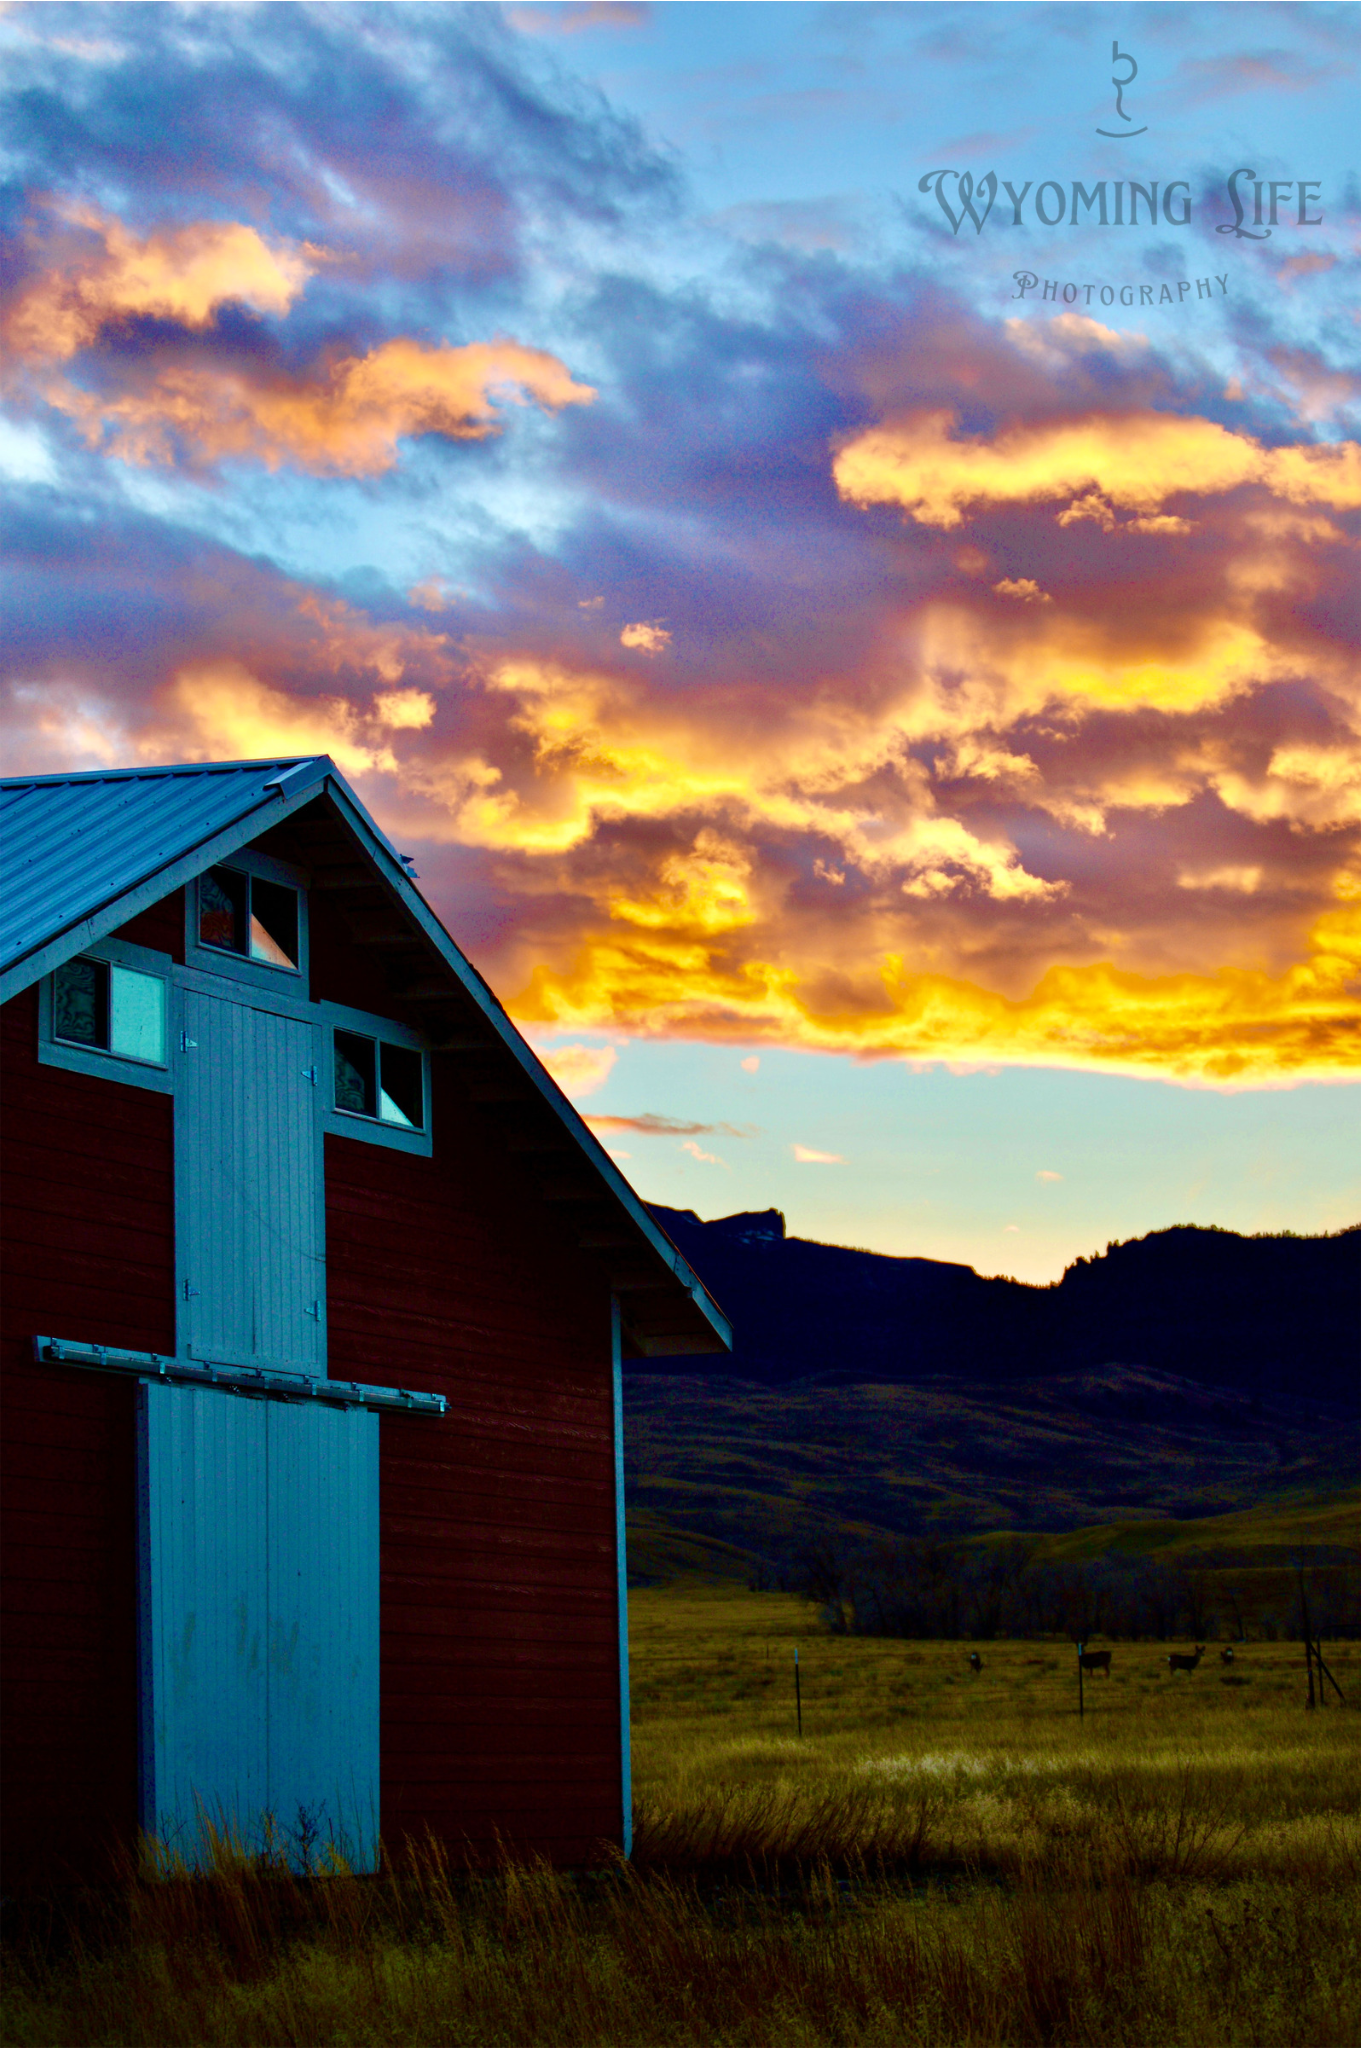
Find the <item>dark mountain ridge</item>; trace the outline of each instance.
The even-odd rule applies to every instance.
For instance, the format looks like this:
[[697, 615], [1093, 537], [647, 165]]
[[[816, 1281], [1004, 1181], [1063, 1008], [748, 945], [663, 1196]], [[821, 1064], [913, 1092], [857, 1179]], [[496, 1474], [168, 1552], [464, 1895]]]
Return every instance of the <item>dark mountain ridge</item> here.
[[[703, 1221], [694, 1212], [652, 1205], [652, 1212], [734, 1322], [735, 1347], [723, 1368], [739, 1378], [772, 1386], [815, 1376], [844, 1383], [1005, 1382], [1087, 1370], [1117, 1362], [1229, 1389], [1259, 1402], [1305, 1398], [1354, 1411], [1361, 1383], [1361, 1225], [1328, 1236], [1244, 1235], [1215, 1228], [1178, 1226], [1119, 1244], [1070, 1266], [1059, 1282], [1046, 1287], [980, 1276], [970, 1267], [920, 1258], [901, 1258], [788, 1237], [778, 1209]], [[718, 1361], [709, 1356], [633, 1361], [632, 1370], [714, 1374]]]

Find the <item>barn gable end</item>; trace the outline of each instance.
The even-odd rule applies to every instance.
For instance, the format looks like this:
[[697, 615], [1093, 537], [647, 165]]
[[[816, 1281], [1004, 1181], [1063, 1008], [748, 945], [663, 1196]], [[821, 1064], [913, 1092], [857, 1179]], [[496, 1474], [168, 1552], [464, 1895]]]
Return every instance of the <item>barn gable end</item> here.
[[[339, 1616], [364, 1639], [366, 1571], [376, 1562], [374, 1823], [391, 1839], [432, 1830], [459, 1846], [503, 1841], [573, 1862], [629, 1835], [618, 1377], [621, 1352], [723, 1346], [727, 1325], [428, 910], [405, 868], [327, 761], [303, 761], [4, 784], [0, 817], [21, 849], [43, 839], [42, 810], [102, 818], [86, 881], [49, 831], [46, 918], [42, 872], [25, 871], [4, 961], [5, 1215], [6, 1855], [10, 1872], [87, 1875], [150, 1814], [147, 1773], [200, 1770], [252, 1785], [250, 1761], [224, 1766], [218, 1729], [155, 1727], [154, 1701], [169, 1696], [166, 1623], [223, 1594], [224, 1574], [345, 1580], [310, 1597], [322, 1665]], [[240, 1072], [267, 1058], [282, 1087], [302, 1045], [318, 1102], [318, 1220], [325, 1267], [313, 1341], [278, 1334], [266, 1305], [209, 1326], [189, 1296], [213, 1238], [184, 1217], [194, 1167], [184, 1119], [206, 1114], [183, 1075], [185, 1019], [244, 1019]], [[126, 1077], [52, 1037], [52, 975], [66, 960], [102, 957], [169, 976], [165, 1069]], [[298, 876], [311, 944], [305, 975], [282, 980], [202, 951], [201, 875]], [[374, 1544], [355, 1534], [349, 1580], [315, 1536], [344, 1506], [324, 1499], [338, 1448], [375, 1439]], [[200, 1488], [192, 1542], [181, 1479], [155, 1481], [152, 1521], [168, 1562], [148, 1570], [147, 1472], [180, 1473], [186, 1444], [209, 1445], [222, 1497]], [[364, 1748], [366, 1678], [328, 1738], [346, 1767]], [[83, 1370], [75, 1353], [97, 1343], [134, 1354], [123, 1372]], [[367, 1057], [396, 1096], [338, 1098]], [[274, 1717], [303, 1714], [304, 1679], [271, 1680]], [[304, 1767], [276, 1738], [271, 1784], [308, 1789]], [[208, 1357], [237, 1390], [190, 1384]], [[261, 1122], [250, 1106], [234, 1112], [237, 1150]], [[303, 1104], [285, 1151], [295, 1159], [309, 1129]], [[250, 1722], [254, 1694], [247, 1678], [231, 1719]], [[307, 1408], [289, 1371], [322, 1392]], [[259, 1494], [280, 1534], [262, 1537]]]

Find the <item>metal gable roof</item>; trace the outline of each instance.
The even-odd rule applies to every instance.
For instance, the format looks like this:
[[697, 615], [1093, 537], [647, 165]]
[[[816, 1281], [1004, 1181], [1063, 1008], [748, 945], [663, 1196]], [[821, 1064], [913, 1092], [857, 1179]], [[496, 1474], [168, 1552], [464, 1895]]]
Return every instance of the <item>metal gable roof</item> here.
[[109, 906], [123, 903], [132, 891], [267, 807], [294, 796], [336, 771], [325, 756], [0, 780], [0, 972], [6, 974]]
[[170, 891], [323, 796], [367, 852], [390, 893], [439, 958], [541, 1103], [565, 1127], [606, 1202], [619, 1204], [650, 1259], [660, 1259], [670, 1288], [689, 1298], [675, 1322], [689, 1341], [647, 1342], [645, 1350], [731, 1348], [731, 1327], [687, 1262], [654, 1219], [411, 881], [403, 861], [327, 756], [0, 779], [0, 1000], [6, 1000]]

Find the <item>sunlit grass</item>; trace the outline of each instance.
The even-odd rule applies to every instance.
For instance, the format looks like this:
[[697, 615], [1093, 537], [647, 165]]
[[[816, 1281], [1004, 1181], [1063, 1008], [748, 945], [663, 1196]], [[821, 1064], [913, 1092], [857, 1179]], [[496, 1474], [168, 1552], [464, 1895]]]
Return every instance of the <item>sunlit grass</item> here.
[[[1168, 1677], [1160, 1645], [1115, 1645], [1112, 1678], [1090, 1681], [1081, 1720], [1070, 1645], [981, 1645], [982, 1672], [967, 1670], [967, 1647], [819, 1637], [808, 1610], [786, 1596], [675, 1587], [633, 1596], [637, 1852], [631, 1869], [606, 1856], [595, 1872], [462, 1868], [429, 1845], [396, 1845], [379, 1879], [300, 1879], [224, 1853], [215, 1877], [139, 1883], [54, 1928], [30, 1913], [12, 1942], [3, 2017], [6, 2048], [292, 2044], [562, 2044], [562, 2048], [1033, 2048], [1109, 2043], [1118, 2048], [1354, 2048], [1361, 1941], [1361, 1712], [1334, 1706], [1308, 1714], [1299, 1645], [1250, 1645], [1227, 1673], [1210, 1656], [1190, 1679]], [[1361, 1653], [1338, 1644], [1328, 1658], [1349, 1699], [1361, 1692]], [[792, 1650], [800, 1643], [805, 1733], [796, 1733]]]
[[[1014, 1879], [1032, 1863], [1078, 1851], [1149, 1874], [1283, 1875], [1319, 1855], [1353, 1873], [1361, 1857], [1361, 1714], [1334, 1706], [1307, 1713], [1302, 1646], [1288, 1643], [1239, 1645], [1232, 1668], [1221, 1666], [1214, 1645], [1191, 1677], [1168, 1675], [1165, 1644], [1113, 1644], [1111, 1675], [1086, 1679], [1080, 1718], [1073, 1646], [1026, 1643], [980, 1644], [981, 1672], [968, 1669], [969, 1646], [819, 1635], [811, 1609], [791, 1596], [677, 1586], [634, 1594], [635, 1794], [641, 1815], [639, 1854], [675, 1858], [688, 1825], [702, 1832], [707, 1811], [769, 1808], [772, 1841], [803, 1812], [829, 1813], [840, 1802], [849, 1823], [844, 1848], [822, 1840], [820, 1854], [853, 1856], [858, 1842], [885, 1856], [901, 1835], [904, 1859], [927, 1869], [986, 1871]], [[1328, 1661], [1349, 1701], [1361, 1703], [1361, 1654], [1353, 1644], [1329, 1645]], [[803, 1734], [797, 1735], [793, 1651], [799, 1645]]]

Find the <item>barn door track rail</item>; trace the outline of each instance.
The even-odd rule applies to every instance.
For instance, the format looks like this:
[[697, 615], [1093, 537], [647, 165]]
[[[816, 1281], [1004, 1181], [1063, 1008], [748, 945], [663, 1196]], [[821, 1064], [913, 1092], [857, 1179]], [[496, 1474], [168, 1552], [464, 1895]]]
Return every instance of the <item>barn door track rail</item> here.
[[240, 1366], [37, 1336], [33, 1340], [35, 1356], [42, 1363], [62, 1363], [94, 1370], [134, 1374], [138, 1378], [216, 1387], [259, 1397], [298, 1402], [317, 1401], [337, 1406], [393, 1410], [443, 1416], [447, 1406], [444, 1395], [314, 1377], [305, 1373]]

